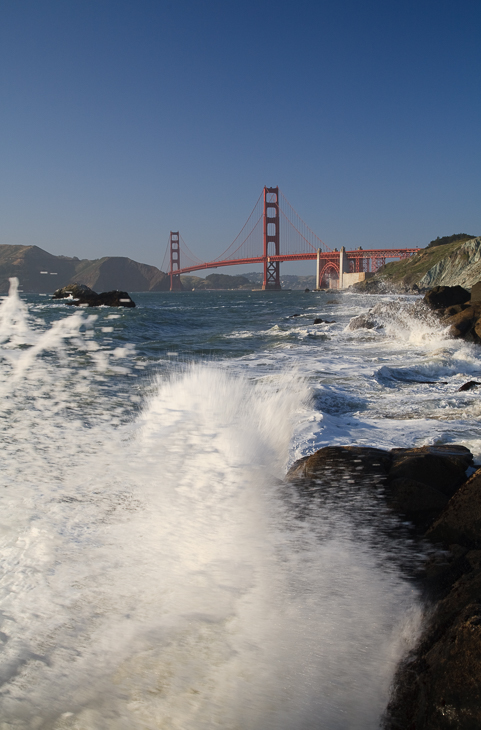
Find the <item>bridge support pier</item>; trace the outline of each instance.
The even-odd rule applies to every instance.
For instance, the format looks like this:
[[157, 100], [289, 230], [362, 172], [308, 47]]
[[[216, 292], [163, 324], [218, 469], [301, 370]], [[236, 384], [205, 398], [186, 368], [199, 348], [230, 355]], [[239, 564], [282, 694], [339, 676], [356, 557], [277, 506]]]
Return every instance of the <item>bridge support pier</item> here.
[[179, 273], [174, 273], [179, 271], [180, 267], [180, 245], [179, 232], [170, 231], [170, 291], [182, 291], [182, 286]]
[[280, 256], [279, 204], [279, 191], [278, 187], [269, 188], [264, 186], [264, 229], [263, 233], [264, 247], [263, 255], [264, 263], [264, 278], [262, 288], [264, 290], [281, 290], [280, 275], [280, 265], [279, 261], [271, 261], [270, 256]]

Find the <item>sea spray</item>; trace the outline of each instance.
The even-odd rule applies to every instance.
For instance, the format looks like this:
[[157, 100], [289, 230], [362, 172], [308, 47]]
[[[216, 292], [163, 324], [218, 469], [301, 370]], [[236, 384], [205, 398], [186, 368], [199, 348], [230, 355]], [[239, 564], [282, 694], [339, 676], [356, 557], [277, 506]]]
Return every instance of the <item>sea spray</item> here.
[[0, 587], [3, 644], [0, 728], [61, 730], [152, 729], [201, 730], [214, 727], [235, 730], [375, 728], [386, 703], [390, 678], [399, 658], [415, 634], [418, 621], [416, 594], [395, 566], [387, 567], [369, 534], [376, 524], [366, 524], [361, 543], [347, 513], [314, 507], [307, 518], [296, 509], [296, 498], [281, 481], [292, 435], [300, 420], [299, 408], [308, 396], [305, 382], [291, 373], [254, 380], [211, 366], [193, 365], [153, 384], [141, 413], [136, 417], [123, 387], [115, 397], [101, 385], [107, 375], [89, 355], [89, 331], [74, 324], [72, 338], [52, 336], [50, 329], [35, 334], [55, 343], [54, 351], [31, 346], [28, 366], [3, 372], [3, 382], [16, 381], [9, 390], [3, 428], [2, 551], [5, 574]]

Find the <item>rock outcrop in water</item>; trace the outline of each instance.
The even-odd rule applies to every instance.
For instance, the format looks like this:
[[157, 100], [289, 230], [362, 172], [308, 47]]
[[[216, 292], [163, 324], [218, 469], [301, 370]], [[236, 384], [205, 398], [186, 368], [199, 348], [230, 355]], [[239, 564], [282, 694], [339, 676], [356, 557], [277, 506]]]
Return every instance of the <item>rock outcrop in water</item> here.
[[450, 337], [465, 339], [472, 342], [481, 343], [481, 301], [479, 297], [481, 286], [481, 281], [473, 286], [471, 293], [460, 286], [439, 286], [427, 291], [424, 297], [424, 303], [438, 315], [449, 328]]
[[136, 306], [135, 303], [127, 292], [115, 290], [98, 294], [84, 284], [73, 283], [61, 288], [55, 291], [52, 297], [54, 299], [61, 299], [68, 305], [93, 307], [100, 306], [123, 307], [131, 308]]
[[438, 445], [418, 448], [384, 450], [365, 447], [325, 447], [294, 464], [287, 476], [308, 499], [321, 494], [327, 482], [347, 480], [357, 489], [375, 488], [393, 511], [412, 522], [417, 535], [442, 547], [428, 562], [425, 568], [423, 582], [429, 605], [423, 631], [417, 645], [400, 666], [395, 677], [392, 694], [383, 722], [384, 730], [476, 730], [481, 727], [481, 468], [468, 480], [465, 473], [474, 465], [472, 455], [466, 447], [455, 445]]
[[461, 338], [471, 342], [481, 344], [481, 282], [477, 282], [470, 292], [460, 286], [449, 287], [445, 286], [436, 287], [426, 292], [422, 300], [415, 300], [408, 306], [405, 302], [402, 306], [397, 302], [379, 302], [367, 312], [352, 318], [347, 326], [348, 330], [367, 329], [381, 329], [388, 323], [406, 327], [404, 314], [408, 313], [412, 316], [426, 320], [431, 316], [433, 325], [440, 320], [448, 329], [449, 335], [454, 338]]

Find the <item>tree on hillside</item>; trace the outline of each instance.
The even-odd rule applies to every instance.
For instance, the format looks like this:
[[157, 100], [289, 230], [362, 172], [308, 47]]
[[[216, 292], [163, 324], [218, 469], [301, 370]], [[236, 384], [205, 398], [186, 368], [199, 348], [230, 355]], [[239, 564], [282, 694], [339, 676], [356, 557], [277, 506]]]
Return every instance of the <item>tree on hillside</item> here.
[[458, 241], [464, 241], [469, 240], [477, 236], [461, 233], [459, 234], [454, 234], [450, 236], [438, 237], [430, 242], [426, 248], [430, 248], [451, 243]]

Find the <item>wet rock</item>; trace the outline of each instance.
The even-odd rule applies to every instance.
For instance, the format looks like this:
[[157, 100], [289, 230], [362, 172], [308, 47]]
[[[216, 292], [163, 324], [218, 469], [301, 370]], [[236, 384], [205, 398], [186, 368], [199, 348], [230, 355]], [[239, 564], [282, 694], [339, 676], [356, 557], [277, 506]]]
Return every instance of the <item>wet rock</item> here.
[[99, 306], [128, 307], [135, 307], [136, 305], [127, 292], [115, 290], [98, 294], [84, 284], [73, 283], [61, 288], [55, 291], [52, 298], [55, 299], [66, 299], [65, 304], [76, 306], [86, 306], [90, 307]]
[[470, 292], [462, 287], [460, 286], [437, 286], [432, 289], [428, 290], [424, 296], [424, 301], [426, 305], [432, 309], [443, 309], [451, 306], [466, 303], [470, 298]]
[[390, 702], [384, 726], [385, 730], [478, 730], [481, 726], [481, 605], [476, 597], [481, 589], [481, 581], [473, 576], [471, 589], [464, 592], [475, 595], [460, 612], [456, 609], [459, 598], [451, 594], [431, 619], [429, 633], [425, 636], [419, 652], [404, 663], [396, 678], [398, 690]]
[[426, 532], [426, 537], [435, 542], [442, 543], [449, 549], [433, 557], [426, 567], [426, 582], [437, 597], [425, 623], [418, 645], [402, 663], [395, 676], [393, 693], [384, 719], [384, 730], [397, 730], [408, 728], [419, 730], [477, 730], [481, 725], [481, 468], [454, 493], [438, 518]]
[[454, 495], [449, 502], [446, 508], [426, 533], [427, 537], [434, 542], [440, 542], [447, 545], [454, 543], [468, 547], [481, 547], [481, 469], [478, 469], [475, 473]]
[[56, 290], [52, 296], [53, 299], [64, 299], [69, 298], [75, 300], [75, 303], [94, 301], [98, 295], [94, 291], [84, 284], [73, 283], [75, 284], [70, 284]]
[[470, 390], [477, 387], [477, 386], [481, 385], [481, 382], [475, 381], [469, 381], [467, 382], [457, 389], [457, 392], [466, 391]]
[[395, 449], [391, 451], [392, 463], [389, 473], [389, 482], [400, 479], [407, 479], [417, 481], [437, 490], [447, 497], [451, 497], [457, 489], [466, 479], [466, 469], [473, 464], [473, 459], [469, 450], [462, 446], [446, 445], [428, 446], [411, 449]]
[[413, 479], [400, 477], [390, 481], [386, 491], [386, 501], [397, 512], [404, 513], [415, 525], [427, 527], [432, 521], [444, 508], [447, 504], [449, 499], [443, 492], [428, 484]]
[[471, 304], [467, 303], [463, 303], [465, 304], [461, 304], [448, 307], [444, 309], [443, 316], [448, 317], [452, 316], [461, 312], [469, 308]]
[[313, 323], [314, 325], [319, 324], [328, 324], [335, 323], [335, 321], [331, 321], [325, 320], [321, 318], [316, 318]]
[[455, 338], [464, 337], [469, 334], [476, 324], [477, 318], [477, 313], [474, 307], [468, 307], [460, 312], [449, 317], [445, 321], [450, 327], [449, 332], [450, 336]]
[[377, 327], [377, 323], [375, 319], [368, 314], [361, 314], [351, 319], [347, 327], [348, 330], [367, 329], [373, 329]]
[[113, 290], [114, 291], [105, 292], [98, 294], [98, 298], [99, 302], [96, 306], [126, 307], [132, 308], [136, 306], [128, 293], [123, 291]]
[[344, 446], [328, 446], [320, 449], [313, 454], [303, 458], [294, 463], [285, 477], [290, 481], [296, 481], [328, 478], [332, 480], [345, 477], [347, 472], [359, 478], [370, 477], [384, 479], [389, 469], [391, 458], [389, 452], [384, 450], [370, 447]]

